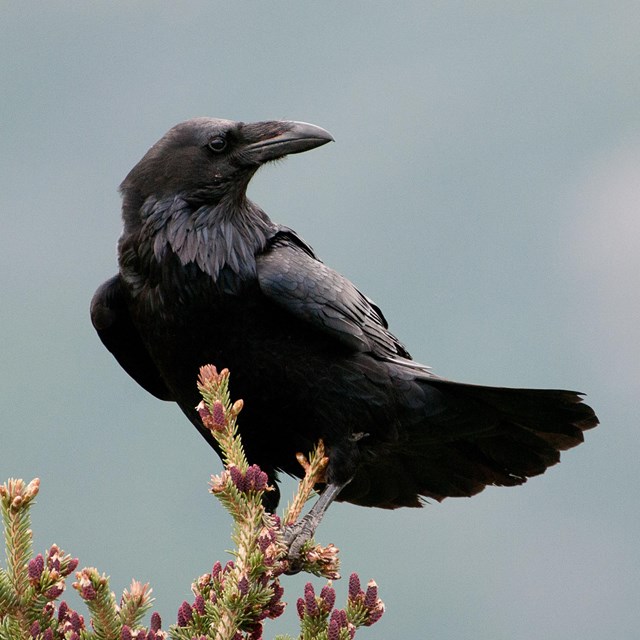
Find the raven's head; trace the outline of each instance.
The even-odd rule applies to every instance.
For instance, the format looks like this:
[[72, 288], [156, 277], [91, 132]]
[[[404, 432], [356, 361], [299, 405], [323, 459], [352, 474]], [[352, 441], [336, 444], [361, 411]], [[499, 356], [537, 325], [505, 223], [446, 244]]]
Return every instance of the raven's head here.
[[314, 125], [292, 121], [268, 121], [249, 123], [203, 117], [192, 119], [174, 126], [152, 147], [131, 171], [121, 185], [121, 190], [129, 204], [139, 208], [150, 196], [160, 200], [178, 194], [185, 199], [196, 204], [216, 205], [223, 200], [243, 199], [249, 181], [257, 169], [264, 163], [320, 146], [334, 139], [327, 131]]

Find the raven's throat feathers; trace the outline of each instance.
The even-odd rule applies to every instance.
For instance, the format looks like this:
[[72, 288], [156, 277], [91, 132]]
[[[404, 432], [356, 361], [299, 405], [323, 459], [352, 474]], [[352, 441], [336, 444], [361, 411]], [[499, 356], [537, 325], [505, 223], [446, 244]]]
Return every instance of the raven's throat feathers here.
[[[138, 269], [152, 271], [155, 265], [161, 263], [173, 253], [183, 266], [192, 264], [217, 282], [223, 272], [230, 272], [242, 281], [256, 278], [256, 255], [262, 251], [277, 228], [262, 210], [246, 198], [241, 205], [230, 206], [224, 201], [216, 205], [201, 205], [196, 208], [181, 195], [163, 199], [148, 198], [140, 210], [141, 225], [139, 229], [137, 251], [139, 259], [135, 261]], [[131, 264], [125, 264], [126, 246], [120, 245], [121, 266], [131, 268]], [[145, 273], [134, 273], [135, 278], [144, 277]]]

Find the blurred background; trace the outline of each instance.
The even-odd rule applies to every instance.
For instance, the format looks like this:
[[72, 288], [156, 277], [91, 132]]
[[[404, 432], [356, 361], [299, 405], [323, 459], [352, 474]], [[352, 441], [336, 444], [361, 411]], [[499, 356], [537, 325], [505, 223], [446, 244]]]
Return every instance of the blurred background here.
[[[562, 464], [517, 489], [489, 489], [472, 499], [452, 499], [417, 510], [389, 512], [339, 505], [332, 508], [316, 537], [340, 546], [344, 576], [358, 570], [363, 580], [375, 577], [388, 610], [380, 623], [359, 633], [362, 638], [548, 639], [637, 638], [639, 625], [638, 400], [640, 393], [640, 16], [636, 2], [460, 2], [344, 3], [169, 1], [85, 3], [52, 1], [3, 4], [0, 22], [0, 288], [1, 391], [0, 478], [40, 476], [43, 485], [33, 516], [37, 552], [55, 542], [87, 564], [110, 574], [117, 595], [135, 578], [152, 584], [165, 627], [172, 623], [193, 579], [228, 558], [230, 519], [207, 490], [208, 477], [222, 465], [175, 406], [156, 401], [129, 379], [95, 336], [87, 311], [93, 291], [116, 270], [115, 244], [120, 231], [118, 184], [143, 154], [173, 123], [204, 114], [246, 121], [277, 118], [306, 120], [331, 130], [335, 143], [263, 169], [250, 185], [250, 195], [277, 221], [295, 228], [321, 256], [377, 302], [414, 357], [448, 378], [495, 385], [570, 388], [584, 391], [603, 422], [580, 447], [564, 454]], [[308, 577], [286, 579], [287, 614], [267, 627], [266, 637], [298, 631], [294, 603]]]

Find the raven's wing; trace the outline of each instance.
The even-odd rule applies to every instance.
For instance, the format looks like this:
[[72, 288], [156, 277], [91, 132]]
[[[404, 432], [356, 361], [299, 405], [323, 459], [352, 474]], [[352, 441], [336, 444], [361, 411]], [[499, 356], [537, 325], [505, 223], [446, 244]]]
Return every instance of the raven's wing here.
[[92, 323], [105, 347], [111, 352], [118, 362], [133, 379], [151, 394], [162, 400], [174, 400], [144, 345], [142, 340], [130, 317], [125, 291], [119, 276], [114, 276], [99, 287], [92, 299], [90, 309]]
[[362, 293], [347, 279], [318, 260], [310, 247], [291, 231], [282, 227], [265, 251], [257, 257], [257, 273], [260, 289], [266, 296], [289, 312], [331, 335], [347, 346], [358, 352], [368, 352], [379, 358], [394, 361], [401, 359], [403, 363], [422, 369], [428, 368], [411, 361], [411, 357], [400, 341], [388, 331], [386, 320], [377, 305]]

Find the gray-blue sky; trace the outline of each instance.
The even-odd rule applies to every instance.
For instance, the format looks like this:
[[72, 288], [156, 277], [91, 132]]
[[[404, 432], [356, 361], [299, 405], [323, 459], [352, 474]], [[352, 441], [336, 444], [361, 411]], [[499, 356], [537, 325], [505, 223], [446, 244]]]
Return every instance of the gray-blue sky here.
[[[480, 383], [577, 388], [586, 391], [604, 424], [558, 466], [519, 489], [490, 489], [475, 498], [391, 513], [337, 505], [322, 526], [318, 538], [341, 546], [344, 572], [377, 579], [388, 608], [382, 622], [361, 637], [496, 638], [630, 638], [637, 634], [640, 524], [637, 507], [640, 281], [640, 23], [634, 2], [238, 3], [209, 2], [4, 3], [0, 23], [0, 142], [2, 401], [0, 476], [42, 477], [42, 493], [33, 515], [38, 549], [55, 542], [109, 574], [118, 593], [134, 577], [152, 583], [163, 618], [171, 623], [192, 579], [226, 554], [229, 519], [206, 492], [207, 479], [220, 464], [176, 409], [150, 398], [129, 379], [99, 343], [88, 321], [88, 303], [96, 286], [115, 271], [115, 243], [120, 229], [118, 184], [147, 148], [174, 123], [200, 114], [246, 120], [283, 117], [313, 122], [333, 132], [336, 143], [260, 171], [249, 192], [275, 220], [296, 228], [329, 264], [343, 272], [378, 302], [413, 355], [445, 376]], [[270, 630], [295, 632], [294, 612]]]

